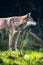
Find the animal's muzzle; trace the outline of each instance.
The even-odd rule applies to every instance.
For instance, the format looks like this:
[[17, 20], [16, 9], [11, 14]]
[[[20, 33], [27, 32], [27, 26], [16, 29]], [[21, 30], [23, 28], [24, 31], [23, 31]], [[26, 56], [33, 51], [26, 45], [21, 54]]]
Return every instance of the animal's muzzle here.
[[38, 24], [36, 23], [37, 22], [27, 21], [26, 25], [28, 26], [32, 26], [30, 25], [35, 26]]

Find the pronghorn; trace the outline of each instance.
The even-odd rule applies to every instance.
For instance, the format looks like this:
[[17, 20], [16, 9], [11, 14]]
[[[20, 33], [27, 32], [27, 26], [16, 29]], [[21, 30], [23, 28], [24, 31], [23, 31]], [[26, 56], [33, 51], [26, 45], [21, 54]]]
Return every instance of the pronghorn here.
[[[33, 20], [33, 18], [31, 17], [31, 13], [29, 13], [23, 16], [14, 16], [14, 17], [0, 18], [0, 29], [4, 29], [4, 28], [9, 30], [9, 50], [12, 50], [12, 40], [14, 33], [18, 32], [18, 30], [15, 29], [20, 27], [19, 26], [25, 23], [26, 26], [31, 26], [32, 25], [34, 26], [36, 25], [36, 22]], [[19, 31], [21, 31], [19, 30]]]

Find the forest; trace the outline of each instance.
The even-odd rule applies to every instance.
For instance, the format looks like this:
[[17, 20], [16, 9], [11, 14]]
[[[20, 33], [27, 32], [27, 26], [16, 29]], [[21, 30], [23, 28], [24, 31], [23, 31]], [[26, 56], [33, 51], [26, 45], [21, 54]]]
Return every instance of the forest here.
[[[32, 21], [31, 20], [36, 22], [36, 26], [31, 26], [33, 25], [25, 27], [25, 24], [23, 24], [18, 27], [16, 27], [16, 30], [20, 31], [19, 30], [21, 31], [19, 32], [14, 34], [12, 39], [12, 35], [11, 33], [11, 37], [10, 37], [12, 41], [11, 40], [9, 45], [9, 29], [8, 28], [0, 29], [0, 65], [43, 65], [43, 0], [1, 0], [0, 3], [0, 22], [1, 20], [1, 18], [5, 18], [10, 17], [18, 16], [18, 17], [26, 15], [29, 13], [31, 13], [31, 17], [33, 17], [28, 20]], [[11, 41], [12, 43], [11, 49], [10, 50]], [[1, 23], [0, 24], [1, 26]]]

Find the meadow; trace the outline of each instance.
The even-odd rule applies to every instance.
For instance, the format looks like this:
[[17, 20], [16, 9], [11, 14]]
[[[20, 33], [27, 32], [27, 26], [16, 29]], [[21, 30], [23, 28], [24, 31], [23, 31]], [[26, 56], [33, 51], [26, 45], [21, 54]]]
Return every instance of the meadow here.
[[43, 49], [40, 48], [40, 52], [39, 50], [29, 50], [31, 49], [27, 50], [23, 50], [11, 51], [7, 51], [9, 50], [5, 51], [0, 51], [0, 65], [43, 65]]

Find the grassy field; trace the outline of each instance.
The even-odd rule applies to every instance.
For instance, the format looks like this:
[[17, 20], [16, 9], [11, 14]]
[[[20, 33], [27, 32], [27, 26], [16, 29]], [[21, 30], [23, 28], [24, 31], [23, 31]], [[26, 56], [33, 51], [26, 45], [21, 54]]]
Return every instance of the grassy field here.
[[38, 51], [34, 50], [35, 51], [31, 50], [24, 50], [20, 51], [22, 50], [12, 51], [0, 51], [0, 65], [43, 65], [43, 50], [41, 48], [39, 52], [39, 49]]

